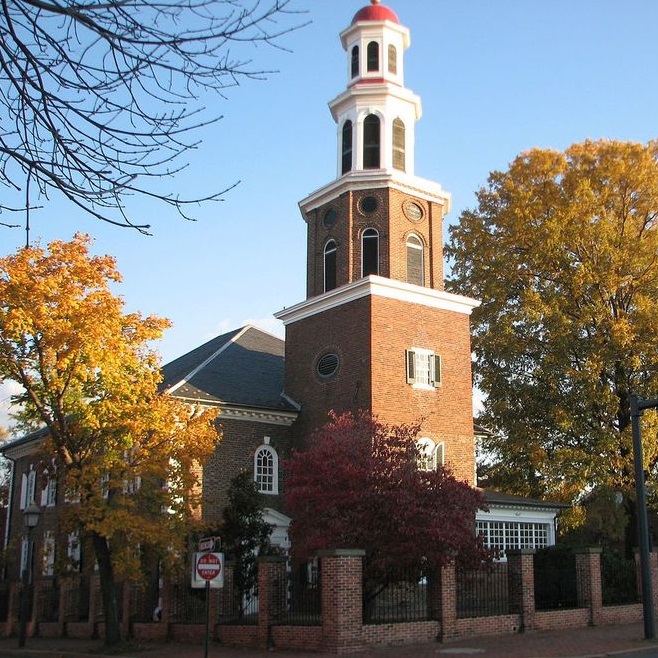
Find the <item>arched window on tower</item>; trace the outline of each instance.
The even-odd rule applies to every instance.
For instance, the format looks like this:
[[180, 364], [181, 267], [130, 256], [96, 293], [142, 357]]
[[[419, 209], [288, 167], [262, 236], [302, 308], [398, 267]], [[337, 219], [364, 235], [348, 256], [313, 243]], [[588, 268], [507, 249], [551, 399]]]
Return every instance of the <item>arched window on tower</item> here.
[[393, 122], [393, 168], [403, 171], [406, 171], [405, 162], [405, 154], [406, 150], [405, 141], [405, 133], [406, 131], [404, 123], [397, 117]]
[[359, 76], [359, 46], [355, 45], [352, 49], [351, 54], [351, 77], [353, 78]]
[[335, 240], [329, 240], [326, 244], [324, 250], [324, 291], [327, 292], [337, 287], [337, 246]]
[[375, 41], [373, 41], [368, 44], [367, 49], [367, 72], [376, 72], [380, 70], [379, 63], [379, 44]]
[[380, 119], [375, 115], [370, 114], [365, 118], [363, 126], [363, 164], [364, 168], [380, 168]]
[[388, 46], [388, 72], [393, 75], [397, 75], [397, 48], [392, 44]]
[[352, 156], [353, 130], [352, 122], [348, 120], [344, 123], [342, 131], [342, 160], [341, 173], [344, 174], [351, 170], [353, 161]]
[[376, 229], [370, 228], [364, 231], [362, 235], [362, 276], [365, 277], [372, 274], [379, 275], [379, 235]]
[[411, 284], [420, 285], [424, 285], [424, 249], [423, 244], [420, 238], [414, 234], [410, 234], [407, 239], [406, 243], [407, 261], [407, 282]]

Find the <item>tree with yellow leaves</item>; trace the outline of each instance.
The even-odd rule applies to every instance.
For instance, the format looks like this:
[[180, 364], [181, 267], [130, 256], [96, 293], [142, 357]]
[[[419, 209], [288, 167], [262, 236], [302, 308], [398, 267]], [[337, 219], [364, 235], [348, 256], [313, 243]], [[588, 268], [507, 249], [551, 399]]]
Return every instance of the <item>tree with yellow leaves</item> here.
[[49, 436], [44, 446], [44, 457], [55, 462], [59, 497], [73, 502], [62, 507], [61, 525], [91, 542], [98, 563], [106, 625], [106, 644], [115, 644], [121, 640], [114, 579], [139, 571], [139, 548], [149, 548], [164, 557], [179, 554], [190, 522], [198, 505], [198, 466], [211, 454], [218, 439], [214, 413], [191, 407], [159, 392], [159, 361], [150, 344], [170, 325], [166, 319], [123, 312], [123, 300], [112, 293], [109, 286], [121, 279], [110, 256], [91, 256], [89, 237], [77, 234], [71, 242], [54, 241], [46, 250], [39, 247], [26, 248], [0, 260], [0, 381], [13, 380], [22, 385], [22, 417], [47, 427]]
[[[536, 149], [519, 155], [505, 172], [492, 172], [487, 187], [477, 192], [478, 208], [464, 212], [452, 230], [447, 253], [454, 261], [449, 290], [479, 298], [483, 303], [473, 314], [476, 385], [485, 393], [483, 421], [494, 433], [485, 443], [494, 462], [492, 470], [498, 481], [521, 494], [558, 496], [572, 501], [594, 486], [606, 486], [623, 495], [629, 514], [632, 510], [633, 465], [629, 402], [631, 392], [650, 397], [658, 396], [658, 208], [658, 141], [646, 145], [613, 141], [587, 141], [562, 151]], [[646, 472], [655, 473], [658, 460], [658, 433], [653, 412], [645, 414], [644, 451]]]

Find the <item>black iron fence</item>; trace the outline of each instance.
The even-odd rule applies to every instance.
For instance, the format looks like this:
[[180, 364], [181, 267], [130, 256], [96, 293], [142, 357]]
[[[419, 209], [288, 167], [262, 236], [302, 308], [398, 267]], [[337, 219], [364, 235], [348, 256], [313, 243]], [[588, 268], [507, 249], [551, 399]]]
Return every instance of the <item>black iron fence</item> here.
[[364, 588], [363, 597], [363, 620], [365, 624], [396, 623], [428, 620], [436, 617], [437, 606], [432, 605], [431, 592], [437, 591], [434, 585], [435, 579], [430, 575], [419, 574], [417, 569], [407, 574], [399, 574], [393, 582], [379, 585], [371, 584]]
[[634, 559], [627, 559], [613, 552], [604, 551], [601, 556], [601, 570], [602, 602], [604, 606], [629, 604], [639, 602], [640, 598], [638, 586], [638, 567]]
[[320, 574], [318, 561], [311, 561], [310, 563], [298, 566], [287, 564], [285, 570], [281, 570], [278, 577], [271, 584], [273, 609], [277, 612], [275, 623], [285, 625], [322, 625]]
[[578, 594], [576, 560], [575, 552], [568, 547], [554, 547], [538, 550], [534, 557], [535, 606], [537, 610], [549, 610], [573, 608], [579, 607]]
[[74, 586], [67, 584], [64, 587], [64, 593], [62, 597], [63, 613], [63, 620], [66, 622], [86, 622], [89, 620], [90, 586], [89, 578], [80, 578]]
[[457, 607], [457, 618], [466, 618], [493, 616], [506, 614], [510, 613], [508, 568], [507, 563], [493, 563], [491, 564], [484, 564], [478, 569], [458, 569], [456, 575]]

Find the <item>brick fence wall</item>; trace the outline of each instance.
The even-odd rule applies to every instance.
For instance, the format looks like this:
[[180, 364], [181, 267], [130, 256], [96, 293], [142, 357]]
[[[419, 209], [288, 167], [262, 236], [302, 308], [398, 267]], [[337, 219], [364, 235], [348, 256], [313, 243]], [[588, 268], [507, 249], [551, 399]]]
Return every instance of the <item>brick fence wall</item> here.
[[[278, 624], [285, 601], [280, 585], [286, 566], [283, 558], [262, 558], [259, 567], [259, 606], [257, 623], [248, 625], [212, 624], [213, 640], [236, 646], [321, 651], [342, 654], [353, 653], [373, 645], [455, 640], [474, 636], [637, 622], [642, 620], [642, 604], [602, 606], [601, 553], [599, 549], [589, 549], [578, 554], [576, 560], [578, 606], [574, 609], [538, 611], [535, 604], [533, 550], [508, 551], [508, 585], [511, 614], [459, 619], [457, 612], [457, 582], [455, 565], [451, 562], [440, 569], [438, 578], [428, 584], [427, 605], [432, 620], [400, 623], [364, 624], [362, 612], [362, 564], [364, 552], [356, 550], [334, 550], [321, 552], [321, 591], [322, 621], [316, 625], [296, 626]], [[102, 637], [103, 627], [98, 582], [92, 583], [88, 599], [87, 621], [67, 621], [67, 601], [76, 581], [59, 588], [59, 619], [47, 622], [30, 622], [27, 634], [48, 637]], [[122, 598], [122, 633], [138, 639], [203, 642], [204, 623], [183, 624], [174, 622], [167, 612], [173, 607], [167, 597], [172, 590], [165, 586], [160, 622], [136, 623], [130, 621], [131, 587], [124, 587]], [[18, 632], [18, 602], [20, 585], [16, 583], [11, 586], [7, 621], [0, 629], [7, 636]], [[654, 595], [658, 598], [658, 555], [652, 554], [650, 563]], [[211, 620], [219, 603], [219, 591], [211, 590]], [[32, 621], [40, 618], [37, 607], [40, 595], [33, 596]], [[36, 582], [35, 588], [53, 587], [51, 582]]]

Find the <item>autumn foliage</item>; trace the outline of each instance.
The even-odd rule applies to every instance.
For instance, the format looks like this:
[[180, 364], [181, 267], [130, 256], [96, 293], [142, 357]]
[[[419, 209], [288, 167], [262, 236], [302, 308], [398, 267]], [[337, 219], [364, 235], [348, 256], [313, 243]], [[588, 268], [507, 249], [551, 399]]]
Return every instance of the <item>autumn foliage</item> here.
[[[658, 191], [658, 142], [643, 144], [603, 140], [574, 144], [564, 151], [534, 149], [517, 156], [506, 171], [495, 171], [477, 195], [477, 207], [462, 214], [459, 224], [452, 227], [448, 254], [454, 261], [448, 289], [483, 301], [472, 316], [476, 385], [485, 393], [485, 414], [481, 421], [493, 430], [486, 444], [494, 463], [491, 475], [507, 490], [527, 495], [560, 497], [571, 502], [597, 486], [632, 496], [633, 474], [629, 400], [632, 392], [653, 399], [658, 392]], [[645, 470], [658, 473], [658, 426], [654, 412], [647, 412], [643, 420]]]
[[431, 471], [418, 470], [420, 454], [415, 443], [420, 427], [404, 425], [387, 426], [364, 413], [355, 416], [348, 414], [331, 417], [331, 421], [311, 436], [308, 450], [295, 452], [285, 463], [285, 502], [292, 517], [291, 536], [294, 555], [299, 558], [313, 556], [319, 549], [338, 548], [365, 549], [365, 576], [367, 580], [383, 582], [408, 569], [418, 569], [424, 564], [438, 566], [457, 554], [463, 559], [480, 559], [484, 556], [479, 539], [475, 535], [475, 513], [486, 505], [480, 493], [466, 484], [458, 481], [443, 466]]
[[41, 465], [57, 478], [58, 501], [72, 504], [60, 506], [60, 532], [77, 532], [82, 542], [91, 544], [99, 567], [109, 644], [118, 639], [113, 579], [140, 573], [140, 546], [165, 559], [180, 553], [198, 502], [198, 467], [213, 450], [218, 438], [214, 423], [215, 414], [188, 406], [159, 392], [159, 359], [150, 345], [170, 323], [160, 318], [123, 312], [123, 302], [109, 287], [120, 279], [113, 258], [89, 254], [90, 238], [79, 234], [70, 242], [53, 241], [46, 250], [39, 247], [21, 249], [16, 254], [0, 259], [0, 380], [14, 380], [24, 387], [20, 398], [23, 419], [48, 429]]

